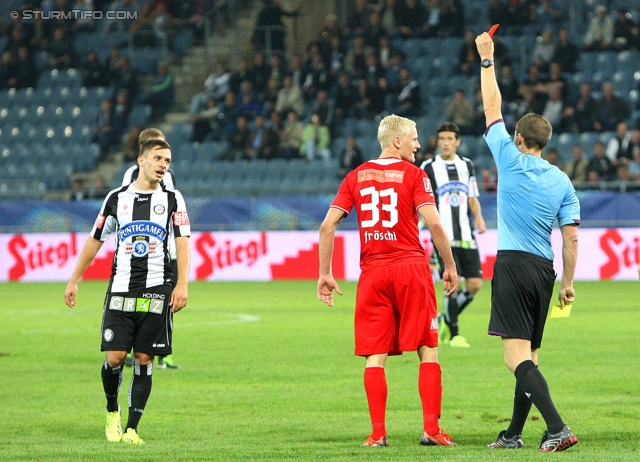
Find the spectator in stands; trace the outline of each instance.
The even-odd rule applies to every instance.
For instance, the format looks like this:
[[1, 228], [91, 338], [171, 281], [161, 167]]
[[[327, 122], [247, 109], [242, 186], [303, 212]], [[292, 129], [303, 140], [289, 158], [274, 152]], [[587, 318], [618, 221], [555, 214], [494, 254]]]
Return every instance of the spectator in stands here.
[[619, 122], [616, 127], [616, 136], [610, 139], [607, 145], [606, 150], [607, 157], [611, 160], [613, 164], [617, 167], [621, 164], [628, 164], [633, 158], [632, 152], [633, 146], [631, 142], [631, 133], [628, 126], [625, 122]]
[[331, 132], [335, 121], [335, 109], [334, 102], [329, 97], [328, 91], [321, 90], [316, 94], [316, 99], [313, 103], [311, 108], [312, 112], [318, 115], [323, 126], [326, 126]]
[[64, 69], [73, 67], [74, 59], [74, 51], [73, 43], [70, 39], [66, 37], [64, 29], [60, 28], [55, 28], [53, 35], [53, 40], [47, 45], [48, 59], [48, 64], [51, 69]]
[[560, 157], [558, 150], [555, 148], [551, 148], [543, 154], [542, 158], [548, 161], [550, 164], [555, 166], [564, 171], [564, 164]]
[[253, 82], [246, 80], [241, 83], [241, 89], [238, 98], [238, 104], [237, 102], [238, 109], [241, 114], [246, 116], [249, 120], [253, 120], [262, 110], [262, 106], [260, 102], [258, 93], [254, 89]]
[[519, 98], [518, 92], [519, 84], [518, 80], [514, 75], [512, 66], [507, 65], [503, 65], [500, 69], [500, 75], [498, 79], [498, 85], [503, 99], [506, 103], [510, 103]]
[[34, 7], [34, 13], [37, 12], [37, 14], [29, 25], [27, 35], [30, 40], [30, 46], [31, 50], [43, 50], [52, 38], [53, 30], [51, 21], [44, 18], [42, 9], [38, 7]]
[[300, 158], [300, 148], [303, 143], [303, 136], [304, 126], [298, 119], [297, 113], [294, 111], [289, 111], [287, 117], [287, 121], [283, 128], [280, 132], [279, 136], [278, 153], [278, 157], [289, 159]]
[[154, 7], [152, 11], [153, 19], [153, 32], [160, 44], [167, 43], [175, 27], [179, 25], [179, 20], [175, 19], [170, 12], [166, 3], [161, 1], [162, 2], [154, 2]]
[[10, 51], [4, 51], [0, 58], [0, 89], [11, 88], [11, 84], [13, 83], [12, 79], [15, 72], [15, 59]]
[[380, 117], [380, 121], [387, 114], [386, 109], [391, 104], [390, 100], [394, 98], [393, 90], [386, 77], [383, 77], [378, 80], [377, 86], [371, 90], [371, 98], [370, 109], [376, 118]]
[[237, 97], [235, 93], [229, 92], [225, 97], [224, 101], [220, 106], [220, 111], [218, 117], [218, 128], [222, 138], [226, 137], [236, 129], [236, 122], [239, 116], [244, 116], [241, 111], [237, 103]]
[[87, 194], [84, 189], [84, 185], [82, 179], [75, 179], [72, 184], [72, 190], [70, 198], [71, 201], [82, 201], [87, 199]]
[[283, 115], [287, 114], [291, 111], [294, 111], [299, 118], [304, 114], [305, 106], [305, 101], [300, 87], [294, 84], [293, 77], [290, 75], [286, 75], [283, 80], [283, 87], [278, 92], [275, 108], [275, 111]]
[[321, 40], [326, 43], [330, 42], [333, 37], [341, 37], [341, 27], [338, 20], [338, 16], [334, 13], [330, 13], [325, 16], [325, 24], [320, 34]]
[[280, 0], [262, 0], [263, 8], [258, 14], [255, 27], [252, 36], [252, 43], [255, 49], [260, 50], [265, 50], [270, 42], [272, 51], [285, 51], [285, 45], [286, 29], [282, 19], [285, 16], [294, 17], [299, 14], [299, 10], [290, 11], [283, 9], [280, 5]]
[[385, 76], [390, 86], [393, 88], [399, 85], [400, 79], [400, 72], [404, 65], [404, 61], [405, 57], [402, 53], [398, 51], [393, 51], [390, 60], [386, 68], [385, 72]]
[[266, 87], [267, 83], [271, 73], [271, 68], [266, 62], [265, 55], [261, 53], [256, 53], [253, 58], [253, 63], [252, 67], [250, 71], [250, 80], [252, 81], [254, 89], [259, 93], [263, 91]]
[[566, 95], [567, 85], [566, 80], [562, 74], [562, 70], [560, 64], [552, 62], [549, 67], [548, 77], [544, 81], [544, 88], [548, 94], [552, 88], [556, 88], [560, 91], [561, 97], [564, 101]]
[[397, 18], [402, 6], [401, 4], [402, 0], [385, 0], [380, 10], [381, 25], [387, 33], [389, 37], [396, 38], [400, 33], [398, 27], [398, 23]]
[[562, 22], [563, 18], [563, 10], [561, 4], [555, 0], [538, 0], [534, 2], [533, 13], [533, 19], [537, 28], [542, 29], [547, 28], [551, 28], [552, 30], [556, 30], [557, 24]]
[[587, 180], [587, 173], [589, 166], [589, 161], [583, 157], [583, 148], [581, 144], [574, 144], [572, 148], [572, 159], [565, 165], [564, 171], [574, 185], [588, 181]]
[[92, 49], [87, 55], [82, 68], [82, 85], [85, 87], [92, 87], [103, 86], [105, 83], [105, 70], [98, 58], [97, 53]]
[[511, 53], [508, 47], [504, 43], [500, 35], [493, 36], [494, 46], [494, 60], [495, 64], [498, 69], [505, 65], [511, 66], [512, 63], [511, 58]]
[[237, 118], [236, 123], [232, 124], [232, 128], [228, 131], [227, 140], [230, 145], [228, 151], [220, 156], [219, 159], [224, 160], [232, 160], [244, 158], [248, 139], [251, 133], [248, 127], [248, 119], [242, 115]]
[[92, 0], [76, 0], [73, 9], [84, 12], [84, 13], [77, 16], [73, 25], [73, 32], [92, 32], [95, 27], [93, 17], [89, 12], [92, 12], [93, 10]]
[[369, 20], [370, 16], [373, 11], [373, 6], [368, 3], [368, 0], [355, 0], [354, 2], [353, 9], [348, 16], [346, 24], [343, 30], [343, 34], [347, 40], [356, 36], [363, 35], [366, 29], [369, 25]]
[[599, 51], [611, 49], [613, 45], [614, 33], [614, 23], [608, 14], [607, 7], [603, 5], [598, 5], [596, 8], [596, 13], [589, 22], [589, 25], [584, 37], [583, 49], [589, 51]]
[[604, 142], [597, 141], [594, 146], [594, 155], [589, 161], [587, 172], [587, 178], [589, 182], [607, 181], [611, 181], [615, 179], [616, 173], [615, 167], [608, 157], [606, 155]]
[[334, 76], [342, 72], [344, 67], [344, 60], [346, 53], [341, 40], [340, 36], [334, 36], [330, 38], [329, 45], [329, 65], [330, 73]]
[[362, 78], [366, 72], [367, 67], [366, 56], [374, 52], [372, 48], [365, 45], [364, 37], [358, 36], [353, 39], [353, 47], [347, 51], [344, 61], [344, 70], [349, 73], [352, 78]]
[[344, 73], [339, 76], [338, 82], [339, 82], [334, 94], [335, 107], [334, 112], [338, 124], [342, 118], [355, 116], [355, 106], [357, 99], [357, 92], [352, 84], [351, 79], [348, 74]]
[[286, 75], [286, 71], [284, 63], [280, 55], [273, 55], [270, 57], [269, 64], [270, 71], [269, 78], [271, 79], [275, 79], [278, 81], [278, 85], [281, 86], [285, 75]]
[[418, 115], [420, 110], [422, 100], [421, 99], [420, 86], [417, 80], [413, 78], [408, 68], [403, 68], [400, 72], [400, 83], [396, 94], [391, 106], [388, 110], [390, 113], [405, 117], [412, 117]]
[[353, 110], [354, 117], [371, 119], [373, 117], [384, 109], [384, 100], [377, 111], [374, 107], [372, 99], [375, 91], [367, 82], [364, 78], [357, 81], [354, 97]]
[[571, 41], [569, 31], [563, 27], [558, 33], [558, 42], [555, 49], [552, 61], [559, 64], [562, 70], [571, 73], [576, 72], [576, 64], [579, 58], [580, 51], [577, 45]]
[[419, 167], [426, 161], [434, 158], [436, 151], [438, 148], [438, 136], [435, 134], [431, 134], [428, 139], [426, 146], [424, 146], [416, 152], [414, 164]]
[[574, 112], [574, 117], [577, 125], [580, 132], [590, 131], [594, 131], [594, 116], [597, 103], [591, 94], [591, 86], [587, 83], [582, 83], [579, 88], [579, 95], [572, 105]]
[[89, 195], [91, 199], [104, 199], [110, 191], [110, 190], [106, 184], [104, 177], [98, 175], [95, 179], [94, 184], [90, 187]]
[[111, 84], [116, 90], [126, 90], [128, 93], [131, 99], [137, 98], [139, 86], [137, 74], [131, 66], [129, 57], [125, 56], [115, 62], [114, 71], [112, 75]]
[[381, 36], [378, 42], [376, 54], [377, 54], [379, 64], [385, 71], [388, 66], [393, 52], [399, 53], [399, 51], [392, 47], [390, 43], [389, 37], [385, 36]]
[[289, 75], [291, 75], [293, 81], [293, 85], [298, 87], [302, 89], [302, 87], [305, 82], [306, 71], [304, 68], [302, 57], [298, 54], [294, 54], [291, 58], [289, 65]]
[[[486, 129], [486, 118], [484, 112], [484, 108], [481, 88], [479, 84], [475, 91], [474, 119], [473, 128], [473, 135], [478, 136], [483, 135]], [[521, 100], [516, 100], [509, 105], [509, 106], [513, 105]], [[505, 121], [507, 116], [508, 112], [505, 112]], [[436, 142], [437, 140], [437, 135], [436, 137]], [[436, 143], [436, 148], [437, 146], [437, 141]]]
[[124, 58], [124, 56], [121, 52], [120, 48], [117, 46], [113, 46], [110, 50], [109, 56], [107, 58], [105, 65], [106, 70], [108, 74], [108, 79], [112, 80], [117, 73], [120, 60]]
[[464, 42], [461, 46], [458, 54], [459, 72], [465, 75], [475, 75], [479, 74], [479, 69], [480, 59], [475, 42], [476, 34], [473, 30], [466, 30], [464, 37]]
[[[138, 0], [114, 0], [107, 6], [106, 10], [117, 11], [122, 11], [128, 13], [125, 17], [130, 17], [135, 11], [140, 11], [141, 7], [138, 2]], [[127, 30], [132, 26], [135, 21], [123, 19], [110, 19], [102, 21], [103, 25], [103, 32], [108, 32], [114, 30], [118, 30], [122, 31]]]
[[133, 36], [133, 44], [137, 47], [153, 47], [158, 46], [158, 40], [153, 31], [155, 17], [153, 11], [151, 1], [143, 4], [138, 15], [138, 19], [134, 21], [129, 29], [130, 32]]
[[488, 11], [488, 19], [491, 24], [502, 24], [505, 28], [511, 26], [512, 22], [511, 18], [508, 14], [507, 7], [508, 9], [508, 3], [504, 0], [490, 0], [490, 3]]
[[613, 40], [614, 49], [618, 51], [627, 50], [634, 46], [638, 42], [639, 36], [638, 26], [634, 21], [626, 8], [619, 8], [617, 18], [614, 24], [614, 42]]
[[320, 89], [327, 90], [330, 88], [331, 84], [330, 72], [323, 60], [322, 55], [318, 52], [312, 53], [311, 62], [305, 71], [305, 77], [302, 89], [306, 99], [310, 100]]
[[565, 107], [559, 88], [553, 86], [549, 91], [549, 96], [543, 108], [542, 114], [550, 123], [554, 132], [562, 132], [567, 130], [564, 123]]
[[138, 139], [140, 134], [142, 130], [139, 125], [133, 125], [127, 133], [125, 137], [124, 144], [124, 148], [126, 160], [127, 163], [131, 163], [135, 162], [139, 155], [139, 144]]
[[636, 182], [640, 182], [640, 147], [638, 147], [633, 149], [633, 160], [629, 164], [627, 169], [630, 179]]
[[192, 116], [192, 135], [190, 141], [195, 142], [201, 142], [205, 140], [210, 133], [216, 133], [218, 116], [220, 112], [220, 109], [214, 97], [210, 97], [206, 103], [206, 107], [197, 114]]
[[471, 102], [467, 99], [463, 90], [457, 88], [454, 92], [453, 97], [446, 110], [446, 121], [455, 123], [460, 130], [460, 134], [465, 135], [473, 134], [474, 124], [474, 108]]
[[602, 86], [602, 99], [598, 100], [596, 104], [594, 118], [594, 127], [596, 131], [613, 131], [618, 123], [625, 120], [629, 117], [630, 111], [628, 103], [614, 94], [614, 85], [610, 82], [605, 82]]
[[358, 167], [364, 160], [361, 149], [357, 145], [355, 137], [349, 136], [346, 140], [346, 146], [342, 151], [340, 157], [340, 164], [336, 175], [339, 179], [343, 179], [348, 173]]
[[535, 98], [535, 94], [531, 88], [527, 86], [521, 86], [521, 99], [516, 100], [509, 105], [509, 109], [510, 115], [514, 118], [513, 122], [520, 119], [520, 118], [528, 113], [533, 113], [540, 114], [544, 108], [544, 104], [541, 104], [539, 100]]
[[556, 44], [553, 39], [553, 32], [549, 29], [545, 29], [536, 43], [532, 52], [532, 62], [538, 66], [541, 72], [547, 72], [556, 50]]
[[527, 75], [523, 80], [519, 90], [520, 94], [524, 99], [525, 96], [524, 91], [526, 89], [532, 92], [535, 100], [535, 108], [538, 110], [533, 112], [539, 113], [547, 98], [547, 89], [544, 81], [542, 77], [538, 65], [533, 64], [528, 67]]
[[370, 14], [368, 23], [362, 35], [364, 37], [366, 46], [373, 48], [377, 47], [379, 43], [380, 37], [386, 37], [387, 32], [384, 28], [381, 23], [381, 17], [379, 12], [373, 10]]
[[630, 139], [629, 148], [632, 153], [633, 157], [633, 153], [636, 149], [640, 149], [640, 129], [635, 129], [631, 131]]
[[534, 4], [526, 0], [513, 0], [508, 2], [507, 3], [507, 15], [508, 19], [509, 33], [520, 35], [521, 34], [534, 33], [534, 31], [530, 29], [534, 19], [534, 9], [533, 11]]
[[488, 192], [495, 192], [497, 188], [497, 183], [498, 179], [497, 174], [497, 169], [495, 165], [490, 168], [481, 168], [482, 184], [482, 190]]
[[265, 117], [270, 117], [271, 113], [274, 112], [275, 107], [277, 100], [278, 93], [280, 89], [280, 83], [278, 79], [273, 77], [268, 80], [266, 89], [259, 95], [260, 102], [262, 107], [262, 112]]
[[204, 92], [207, 98], [212, 97], [218, 102], [221, 102], [226, 94], [231, 90], [231, 84], [232, 74], [228, 67], [226, 62], [221, 60], [217, 63], [215, 71], [208, 76], [204, 83]]
[[152, 108], [152, 117], [156, 117], [165, 115], [173, 105], [175, 96], [174, 81], [174, 77], [169, 71], [169, 67], [167, 63], [162, 62], [158, 64], [158, 74], [153, 82], [152, 86], [146, 89], [145, 93], [138, 102], [144, 104], [149, 104]]
[[[438, 36], [443, 37], [462, 37], [465, 23], [464, 6], [460, 0], [442, 0], [441, 5], [438, 12], [439, 16], [439, 25]], [[433, 9], [430, 9], [430, 14], [434, 14]]]
[[431, 20], [425, 9], [418, 0], [405, 0], [403, 6], [397, 10], [396, 20], [401, 37], [406, 38], [427, 36], [427, 32], [432, 36], [437, 35], [437, 26]]
[[23, 46], [18, 49], [17, 59], [15, 61], [15, 65], [10, 79], [9, 80], [9, 86], [13, 88], [24, 88], [35, 87], [38, 73], [37, 72], [35, 62], [31, 53], [28, 47]]
[[127, 90], [122, 89], [117, 91], [113, 106], [112, 129], [115, 140], [113, 141], [121, 141], [122, 138], [128, 125], [128, 121], [131, 108], [131, 102]]
[[118, 140], [115, 135], [115, 132], [113, 128], [113, 107], [111, 99], [105, 97], [102, 101], [100, 110], [94, 128], [94, 132], [92, 142], [100, 144], [100, 155], [98, 159], [99, 162], [104, 161], [109, 153], [111, 148], [116, 144]]
[[315, 158], [321, 158], [327, 161], [331, 158], [331, 153], [329, 149], [331, 141], [331, 137], [329, 128], [322, 124], [320, 116], [316, 113], [312, 113], [310, 121], [304, 128], [302, 142], [299, 152], [301, 157], [311, 160]]
[[245, 158], [250, 160], [258, 158], [263, 159], [270, 159], [274, 157], [278, 142], [278, 135], [277, 131], [270, 128], [265, 124], [266, 120], [264, 116], [260, 114], [255, 117], [255, 128], [250, 132], [245, 149]]
[[5, 50], [10, 52], [15, 58], [19, 49], [24, 46], [30, 47], [29, 39], [26, 34], [26, 29], [23, 27], [19, 27], [14, 24], [14, 28], [10, 29], [8, 42], [6, 45]]
[[377, 55], [372, 53], [366, 56], [366, 62], [367, 64], [365, 74], [363, 75], [363, 79], [366, 80], [369, 86], [376, 86], [378, 79], [384, 76], [385, 72], [383, 68], [379, 65]]

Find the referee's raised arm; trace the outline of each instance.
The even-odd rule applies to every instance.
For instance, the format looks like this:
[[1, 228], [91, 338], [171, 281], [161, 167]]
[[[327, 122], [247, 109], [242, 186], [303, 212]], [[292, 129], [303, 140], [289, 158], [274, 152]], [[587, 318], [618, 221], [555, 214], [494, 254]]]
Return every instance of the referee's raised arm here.
[[496, 78], [494, 64], [494, 44], [492, 39], [489, 34], [485, 32], [479, 35], [476, 39], [476, 44], [481, 60], [481, 70], [480, 74], [481, 82], [481, 89], [485, 115], [486, 119], [486, 125], [489, 126], [495, 121], [503, 118], [501, 111], [502, 100]]

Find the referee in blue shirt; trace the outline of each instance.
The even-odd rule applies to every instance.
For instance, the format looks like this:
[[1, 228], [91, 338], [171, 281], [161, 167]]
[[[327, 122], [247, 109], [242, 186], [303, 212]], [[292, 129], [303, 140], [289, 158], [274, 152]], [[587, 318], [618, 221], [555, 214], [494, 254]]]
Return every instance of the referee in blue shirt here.
[[545, 379], [537, 367], [538, 359], [537, 350], [541, 345], [545, 323], [556, 277], [553, 266], [553, 253], [550, 241], [553, 223], [557, 220], [563, 237], [563, 272], [558, 297], [562, 307], [574, 300], [575, 294], [573, 283], [578, 247], [577, 227], [580, 221], [579, 203], [572, 185], [567, 175], [541, 158], [542, 151], [551, 138], [552, 130], [550, 123], [542, 116], [529, 112], [517, 122], [513, 139], [507, 132], [501, 113], [502, 98], [499, 91], [493, 65], [494, 45], [489, 33], [483, 33], [475, 40], [481, 59], [481, 88], [487, 127], [484, 136], [496, 163], [498, 174], [497, 206], [498, 216], [498, 251], [492, 282], [491, 314], [488, 334], [502, 337], [506, 365], [516, 378], [513, 413], [510, 428], [501, 432], [490, 448], [518, 449], [523, 446], [521, 434], [532, 404], [536, 405], [545, 420], [547, 428], [543, 435], [539, 450], [543, 452], [562, 451], [576, 444], [578, 439], [561, 418], [553, 402]]

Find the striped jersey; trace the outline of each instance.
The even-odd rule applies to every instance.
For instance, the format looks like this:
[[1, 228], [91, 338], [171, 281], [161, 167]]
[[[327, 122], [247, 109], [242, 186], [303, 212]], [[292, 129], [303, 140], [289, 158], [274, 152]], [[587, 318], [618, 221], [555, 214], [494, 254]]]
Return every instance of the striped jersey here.
[[362, 271], [377, 266], [413, 262], [426, 262], [426, 254], [419, 237], [417, 209], [425, 205], [435, 205], [430, 183], [425, 173], [410, 162], [393, 158], [383, 158], [368, 161], [362, 164], [345, 177], [336, 196], [330, 206], [349, 214], [352, 208], [356, 208], [361, 245], [360, 264]]
[[137, 192], [133, 183], [110, 192], [104, 201], [102, 207], [91, 232], [91, 236], [103, 242], [107, 240], [112, 233], [116, 233], [116, 249], [112, 265], [112, 272], [109, 292], [120, 293], [143, 289], [170, 283], [172, 274], [168, 245], [170, 236], [180, 237], [190, 235], [190, 224], [184, 200], [179, 191], [160, 186], [154, 191]]
[[431, 182], [440, 216], [450, 241], [475, 241], [471, 219], [472, 214], [468, 205], [468, 198], [479, 196], [473, 163], [470, 159], [456, 155], [452, 161], [446, 161], [439, 155], [434, 158], [424, 162], [420, 167], [425, 171]]

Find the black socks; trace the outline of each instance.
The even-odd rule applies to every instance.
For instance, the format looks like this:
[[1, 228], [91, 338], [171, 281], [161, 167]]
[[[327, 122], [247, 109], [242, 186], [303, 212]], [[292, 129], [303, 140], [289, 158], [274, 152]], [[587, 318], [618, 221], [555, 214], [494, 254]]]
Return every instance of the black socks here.
[[129, 396], [129, 413], [127, 425], [125, 430], [129, 428], [136, 429], [145, 407], [147, 401], [150, 395], [152, 386], [152, 364], [146, 365], [141, 365], [134, 362], [134, 374], [130, 385]]
[[101, 372], [102, 381], [105, 394], [107, 401], [107, 412], [113, 412], [118, 411], [118, 393], [123, 377], [123, 370], [122, 366], [111, 368], [105, 359]]

